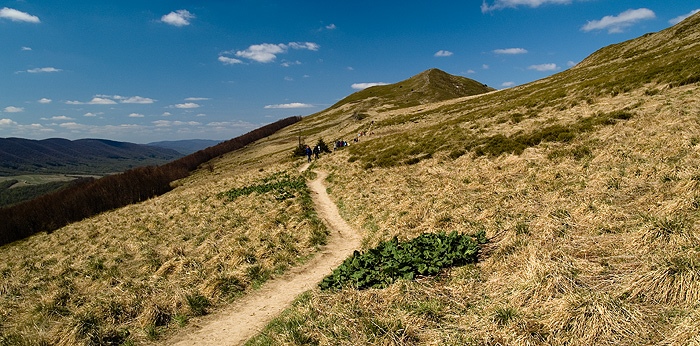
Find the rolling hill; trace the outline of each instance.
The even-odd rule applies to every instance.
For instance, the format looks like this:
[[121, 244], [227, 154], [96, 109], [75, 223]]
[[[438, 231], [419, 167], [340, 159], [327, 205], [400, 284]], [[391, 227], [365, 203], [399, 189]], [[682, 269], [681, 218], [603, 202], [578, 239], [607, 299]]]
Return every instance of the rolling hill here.
[[484, 231], [488, 239], [477, 263], [444, 270], [440, 275], [396, 282], [383, 289], [325, 291], [315, 288], [304, 294], [249, 345], [291, 344], [602, 345], [692, 345], [700, 343], [700, 125], [700, 13], [669, 29], [600, 49], [573, 68], [538, 81], [505, 90], [438, 99], [394, 100], [404, 94], [381, 99], [378, 89], [369, 88], [264, 139], [211, 161], [209, 166], [180, 181], [166, 194], [0, 248], [0, 339], [7, 344], [161, 344], [170, 335], [198, 326], [200, 315], [220, 309], [319, 252], [326, 228], [309, 204], [310, 198], [296, 183], [303, 160], [290, 156], [300, 137], [307, 142], [351, 137], [371, 127], [369, 135], [312, 163], [312, 170], [327, 171], [326, 188], [344, 220], [362, 235], [362, 251], [395, 237], [406, 241], [424, 233], [453, 232], [468, 234]]
[[197, 151], [213, 146], [223, 141], [195, 139], [191, 140], [162, 141], [149, 143], [146, 145], [176, 150], [178, 152], [184, 155], [188, 155]]
[[0, 175], [14, 175], [26, 173], [95, 174], [100, 174], [123, 171], [135, 167], [162, 164], [180, 157], [184, 155], [172, 149], [100, 139], [82, 139], [73, 141], [65, 139], [55, 138], [43, 140], [33, 140], [18, 138], [0, 138]]

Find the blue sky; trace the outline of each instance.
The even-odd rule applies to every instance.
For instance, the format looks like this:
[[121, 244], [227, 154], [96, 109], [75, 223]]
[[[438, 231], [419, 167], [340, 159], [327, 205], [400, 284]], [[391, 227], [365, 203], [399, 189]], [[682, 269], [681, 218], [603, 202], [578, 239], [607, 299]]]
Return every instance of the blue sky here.
[[600, 48], [666, 28], [700, 8], [700, 1], [670, 0], [545, 0], [319, 1], [216, 0], [206, 1], [152, 0], [147, 1], [76, 1], [0, 0], [0, 137], [47, 138], [102, 138], [140, 143], [182, 139], [228, 139], [287, 116], [313, 114], [368, 85], [399, 82], [432, 67], [470, 78], [499, 89], [524, 84], [565, 70]]

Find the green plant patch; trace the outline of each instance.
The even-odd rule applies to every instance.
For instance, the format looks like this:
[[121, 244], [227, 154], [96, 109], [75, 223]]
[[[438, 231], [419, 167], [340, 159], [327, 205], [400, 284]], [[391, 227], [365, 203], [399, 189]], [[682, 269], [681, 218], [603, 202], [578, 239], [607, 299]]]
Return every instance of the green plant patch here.
[[380, 243], [377, 247], [362, 253], [356, 251], [318, 285], [322, 290], [335, 289], [341, 289], [348, 286], [358, 289], [373, 288], [384, 288], [400, 279], [412, 280], [419, 276], [430, 276], [438, 274], [443, 268], [463, 265], [476, 262], [479, 251], [480, 245], [486, 242], [485, 233], [481, 231], [475, 235], [463, 235], [456, 232], [447, 233], [425, 233], [407, 242], [399, 242], [397, 238]]
[[249, 195], [253, 193], [264, 194], [271, 191], [276, 191], [275, 198], [280, 201], [296, 197], [297, 193], [306, 189], [306, 182], [303, 176], [291, 177], [287, 174], [276, 174], [269, 177], [265, 178], [261, 183], [233, 189], [219, 194], [219, 198], [226, 198], [230, 201], [232, 201], [239, 197]]

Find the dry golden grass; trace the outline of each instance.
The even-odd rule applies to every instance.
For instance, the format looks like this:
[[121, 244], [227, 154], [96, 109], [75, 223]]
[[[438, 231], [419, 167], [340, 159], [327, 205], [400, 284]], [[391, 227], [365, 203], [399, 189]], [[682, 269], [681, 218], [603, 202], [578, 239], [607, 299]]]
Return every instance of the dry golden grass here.
[[[463, 344], [488, 345], [693, 344], [698, 325], [693, 318], [699, 311], [698, 225], [700, 205], [698, 180], [700, 125], [697, 120], [700, 110], [697, 84], [648, 96], [640, 90], [581, 104], [561, 112], [554, 109], [538, 118], [563, 119], [631, 107], [635, 115], [630, 120], [599, 129], [566, 144], [546, 143], [526, 150], [522, 155], [503, 155], [499, 157], [472, 157], [468, 154], [454, 160], [442, 155], [417, 164], [367, 170], [356, 163], [349, 163], [347, 151], [339, 151], [323, 159], [320, 167], [331, 172], [327, 185], [344, 218], [364, 234], [364, 249], [396, 236], [406, 240], [424, 232], [453, 231], [470, 233], [484, 228], [491, 239], [478, 266], [449, 270], [446, 276], [417, 283], [401, 282], [385, 290], [345, 291], [334, 293], [313, 291], [250, 344], [259, 345], [316, 343], [323, 344]], [[591, 153], [581, 158], [568, 154], [578, 147], [589, 148]], [[518, 126], [538, 126], [524, 121]], [[299, 339], [293, 335], [307, 335], [309, 339]]]
[[[148, 343], [199, 314], [226, 304], [267, 277], [307, 258], [317, 250], [312, 240], [318, 226], [305, 212], [300, 200], [276, 201], [272, 196], [255, 194], [227, 202], [216, 195], [235, 187], [249, 186], [276, 172], [294, 173], [302, 161], [288, 158], [300, 135], [311, 145], [321, 138], [330, 143], [336, 139], [349, 140], [374, 123], [371, 136], [361, 138], [362, 143], [325, 156], [313, 165], [330, 173], [326, 186], [345, 220], [362, 234], [364, 250], [396, 236], [404, 241], [425, 232], [454, 231], [469, 233], [484, 230], [489, 238], [478, 264], [447, 270], [439, 277], [399, 282], [383, 290], [324, 292], [315, 289], [304, 295], [250, 345], [320, 344], [455, 345], [700, 345], [700, 254], [700, 83], [669, 87], [664, 76], [660, 85], [621, 75], [638, 84], [625, 89], [590, 90], [598, 80], [578, 82], [562, 74], [507, 91], [395, 110], [367, 109], [368, 118], [357, 119], [342, 109], [313, 115], [273, 136], [213, 162], [214, 171], [202, 170], [180, 182], [174, 192], [0, 248], [0, 340], [8, 345], [88, 343], [112, 338], [134, 344]], [[520, 155], [477, 156], [467, 150], [451, 155], [463, 139], [534, 132], [551, 124], [568, 125], [624, 109], [633, 117], [583, 131], [567, 142], [545, 142], [526, 148]], [[381, 168], [361, 162], [368, 154], [355, 149], [379, 150], [431, 146], [431, 154], [407, 165], [402, 157]], [[694, 60], [696, 43], [682, 46]], [[572, 72], [599, 71], [585, 63]], [[555, 85], [559, 77], [574, 89]], [[686, 36], [670, 32], [676, 41]]]
[[298, 175], [290, 163], [243, 165], [235, 158], [226, 158], [214, 163], [216, 170], [199, 172], [178, 183], [179, 187], [167, 194], [139, 204], [108, 212], [48, 234], [42, 234], [2, 247], [0, 254], [0, 270], [2, 277], [0, 288], [0, 333], [2, 344], [67, 344], [141, 343], [156, 339], [166, 328], [184, 324], [190, 319], [229, 302], [289, 267], [304, 261], [318, 249], [317, 229], [321, 224], [307, 216], [301, 197], [279, 201], [270, 194], [243, 196], [231, 202], [217, 195], [232, 188], [254, 184], [280, 170]]

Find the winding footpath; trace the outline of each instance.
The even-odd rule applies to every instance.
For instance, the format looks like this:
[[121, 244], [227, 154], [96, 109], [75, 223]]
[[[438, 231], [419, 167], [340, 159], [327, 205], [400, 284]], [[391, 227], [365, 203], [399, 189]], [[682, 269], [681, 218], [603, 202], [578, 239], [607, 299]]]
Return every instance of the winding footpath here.
[[[293, 268], [282, 276], [269, 281], [262, 287], [237, 300], [232, 306], [220, 312], [204, 317], [182, 332], [171, 340], [165, 344], [182, 346], [189, 345], [241, 345], [257, 334], [274, 318], [290, 305], [297, 296], [313, 288], [336, 267], [360, 247], [360, 237], [340, 216], [336, 206], [329, 197], [323, 182], [328, 174], [324, 172], [317, 172], [317, 177], [309, 185], [317, 213], [331, 231], [326, 244], [312, 260], [302, 266]], [[301, 171], [308, 169], [308, 164], [301, 167]]]

